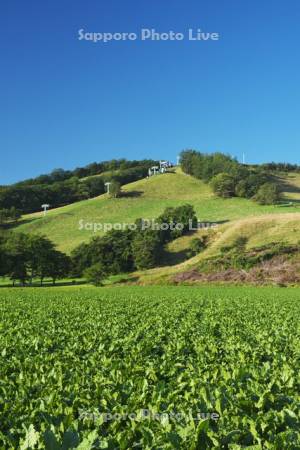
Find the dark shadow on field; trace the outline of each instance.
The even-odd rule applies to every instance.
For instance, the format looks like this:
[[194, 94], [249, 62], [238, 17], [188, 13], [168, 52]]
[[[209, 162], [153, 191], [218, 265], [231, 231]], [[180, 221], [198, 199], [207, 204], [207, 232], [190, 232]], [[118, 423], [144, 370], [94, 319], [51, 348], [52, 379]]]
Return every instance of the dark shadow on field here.
[[14, 229], [22, 225], [34, 222], [35, 221], [40, 218], [38, 217], [34, 217], [36, 218], [26, 219], [20, 220], [16, 222], [12, 222], [0, 225], [0, 229], [7, 230]]
[[189, 259], [188, 250], [189, 249], [185, 249], [177, 252], [172, 252], [164, 251], [164, 253], [162, 257], [162, 261], [160, 265], [160, 267], [170, 266], [179, 264]]
[[119, 280], [114, 283], [112, 283], [112, 285], [125, 284], [132, 283], [130, 282], [135, 282], [139, 280], [139, 277], [135, 276], [130, 277], [130, 276], [128, 277], [120, 278]]
[[277, 203], [276, 206], [281, 208], [294, 207], [299, 207], [300, 203], [300, 199], [291, 199], [287, 198], [282, 201]]
[[225, 220], [217, 221], [212, 222], [208, 221], [207, 222], [203, 221], [204, 222], [211, 225], [211, 226], [215, 224], [216, 225], [221, 225], [229, 222], [231, 220], [226, 219]]
[[284, 200], [287, 202], [291, 202], [294, 204], [300, 204], [300, 199], [289, 198], [289, 194], [300, 194], [300, 187], [297, 186], [292, 184], [294, 180], [287, 180], [287, 179], [277, 175], [272, 177], [273, 181], [277, 183], [280, 189], [280, 191], [285, 193], [286, 198], [284, 199], [283, 200], [282, 205], [279, 204], [279, 206], [290, 206], [291, 205], [284, 204]]
[[[160, 267], [170, 266], [179, 264], [191, 258], [190, 251], [189, 253], [189, 248], [185, 248], [175, 252], [169, 251], [165, 249], [163, 252], [162, 259], [160, 265]], [[226, 219], [227, 220], [215, 221], [216, 222], [202, 220], [198, 222], [198, 228], [194, 230], [191, 230], [183, 236], [188, 237], [197, 236], [197, 232], [201, 229], [204, 233], [214, 229], [216, 226], [224, 224], [230, 221]]]
[[292, 184], [292, 180], [290, 183], [286, 178], [284, 178], [277, 176], [275, 178], [280, 187], [282, 191], [290, 193], [300, 193], [300, 187], [296, 186]]
[[139, 277], [131, 274], [132, 273], [122, 273], [124, 274], [114, 275], [113, 275], [104, 280], [103, 285], [104, 286], [115, 286], [133, 283], [139, 280]]
[[199, 219], [198, 222], [198, 229], [194, 230], [191, 230], [191, 231], [187, 233], [187, 235], [192, 232], [203, 229], [204, 230], [215, 227], [213, 226], [215, 225], [222, 225], [231, 221], [228, 219], [227, 219], [216, 221], [207, 220], [203, 219]]
[[[39, 221], [39, 223], [42, 223], [42, 221], [45, 223], [57, 218], [55, 215], [49, 215], [43, 216], [42, 212], [41, 214], [35, 217], [30, 218], [26, 219], [21, 219], [16, 222], [12, 222], [0, 225], [0, 229], [6, 230], [15, 229], [22, 225], [29, 224], [34, 222]], [[60, 220], [63, 216], [74, 216], [74, 213], [70, 212], [64, 212], [59, 215]]]
[[142, 191], [124, 191], [122, 192], [121, 193], [120, 198], [136, 198], [142, 196], [144, 192]]
[[87, 281], [67, 281], [61, 282], [57, 281], [54, 285], [52, 282], [45, 282], [41, 285], [39, 282], [35, 282], [31, 284], [22, 285], [19, 283], [15, 283], [14, 287], [12, 283], [12, 282], [0, 285], [0, 288], [32, 288], [37, 287], [42, 288], [46, 288], [53, 287], [51, 288], [66, 286], [78, 286], [88, 284]]

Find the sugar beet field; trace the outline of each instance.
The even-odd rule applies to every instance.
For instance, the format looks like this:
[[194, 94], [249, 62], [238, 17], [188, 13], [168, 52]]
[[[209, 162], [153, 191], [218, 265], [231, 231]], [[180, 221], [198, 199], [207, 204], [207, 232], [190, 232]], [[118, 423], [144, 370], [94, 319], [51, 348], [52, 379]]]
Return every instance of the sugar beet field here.
[[7, 449], [184, 449], [266, 449], [291, 450], [300, 449], [299, 413], [300, 409], [300, 365], [299, 361], [300, 339], [300, 290], [291, 288], [193, 287], [133, 287], [114, 288], [73, 288], [0, 289], [1, 362], [0, 367], [0, 449]]

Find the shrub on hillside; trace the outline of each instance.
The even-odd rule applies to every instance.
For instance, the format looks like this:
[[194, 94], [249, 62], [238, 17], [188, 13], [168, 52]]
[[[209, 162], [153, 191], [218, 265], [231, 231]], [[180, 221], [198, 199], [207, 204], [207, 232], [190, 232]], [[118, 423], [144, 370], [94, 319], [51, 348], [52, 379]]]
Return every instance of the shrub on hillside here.
[[227, 198], [231, 197], [235, 195], [235, 182], [233, 176], [230, 175], [226, 173], [221, 173], [215, 176], [214, 176], [212, 180], [211, 181], [211, 186], [215, 194], [223, 198]]
[[166, 208], [162, 214], [158, 217], [157, 222], [162, 225], [163, 224], [167, 224], [171, 226], [167, 229], [162, 231], [161, 234], [161, 238], [162, 242], [167, 242], [171, 240], [175, 239], [181, 236], [189, 230], [191, 224], [194, 228], [197, 224], [197, 219], [196, 214], [192, 205], [187, 204], [175, 208], [171, 207]]
[[235, 193], [238, 197], [247, 198], [252, 198], [258, 191], [261, 186], [267, 182], [268, 182], [268, 178], [266, 174], [262, 173], [252, 173], [247, 176], [246, 176], [238, 181], [235, 188]]
[[87, 281], [96, 286], [101, 286], [102, 284], [103, 279], [107, 276], [107, 273], [104, 266], [100, 263], [96, 263], [84, 271], [84, 277], [85, 277]]
[[8, 222], [17, 222], [20, 217], [21, 217], [21, 212], [14, 207], [12, 206], [11, 208], [7, 209], [0, 209], [0, 225], [2, 225]]
[[112, 181], [109, 187], [109, 194], [111, 198], [117, 198], [121, 196], [121, 184], [117, 181]]
[[195, 238], [191, 240], [190, 245], [188, 252], [188, 257], [190, 258], [198, 254], [204, 250], [207, 246], [207, 244], [208, 236], [204, 236], [200, 238]]
[[226, 253], [230, 252], [234, 253], [238, 252], [238, 253], [242, 252], [246, 250], [246, 246], [248, 241], [248, 238], [245, 236], [238, 236], [233, 242], [231, 245], [226, 245], [220, 248], [221, 252], [222, 253]]
[[257, 193], [254, 197], [255, 201], [262, 205], [273, 205], [280, 201], [281, 197], [280, 191], [278, 187], [275, 183], [269, 182], [264, 184], [259, 188], [259, 189]]

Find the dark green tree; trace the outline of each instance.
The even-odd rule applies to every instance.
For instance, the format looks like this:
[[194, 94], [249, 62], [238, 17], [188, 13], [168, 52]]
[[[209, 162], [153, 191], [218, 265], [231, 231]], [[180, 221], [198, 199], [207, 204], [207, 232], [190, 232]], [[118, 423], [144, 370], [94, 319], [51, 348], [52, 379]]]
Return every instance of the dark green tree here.
[[54, 245], [50, 240], [43, 236], [35, 235], [31, 235], [23, 233], [10, 233], [2, 244], [0, 250], [4, 252], [6, 261], [4, 270], [1, 271], [13, 280], [13, 284], [18, 279], [23, 286], [28, 282], [31, 284], [35, 278], [39, 278], [42, 284], [44, 278], [48, 276], [52, 278], [54, 282], [57, 279], [68, 275], [69, 267], [69, 257], [56, 250]]
[[47, 270], [43, 273], [45, 277], [48, 276], [52, 279], [53, 285], [55, 284], [57, 279], [61, 279], [67, 277], [69, 273], [70, 269], [70, 258], [66, 255], [61, 252], [54, 249], [49, 255], [48, 260], [48, 266]]
[[190, 228], [190, 226], [195, 227], [197, 223], [197, 218], [194, 209], [192, 205], [187, 204], [174, 208], [170, 207], [166, 208], [162, 214], [158, 217], [157, 221], [161, 226], [162, 229], [164, 225], [170, 225], [166, 230], [161, 230], [160, 234], [161, 236], [161, 241], [164, 243], [170, 241], [179, 237], [186, 233]]
[[121, 186], [120, 182], [113, 180], [110, 185], [109, 190], [109, 194], [111, 198], [116, 198], [120, 197], [121, 193]]
[[12, 232], [8, 237], [4, 245], [4, 251], [7, 257], [6, 267], [6, 271], [5, 275], [9, 276], [13, 283], [13, 285], [17, 279], [24, 286], [26, 282], [29, 278], [28, 267], [31, 255], [30, 243], [27, 235], [23, 233], [19, 233], [13, 234]]
[[96, 263], [84, 271], [84, 276], [88, 282], [92, 283], [96, 286], [101, 286], [102, 284], [103, 279], [107, 276], [107, 273], [104, 266], [100, 263]]
[[277, 203], [281, 198], [281, 194], [278, 185], [274, 183], [270, 182], [263, 184], [259, 189], [257, 193], [254, 198], [259, 204], [264, 205], [273, 205]]
[[219, 196], [224, 198], [228, 198], [234, 196], [235, 194], [235, 182], [234, 177], [226, 173], [221, 173], [215, 176], [214, 176], [212, 180], [211, 181], [211, 186], [215, 194]]
[[162, 253], [162, 245], [159, 232], [155, 230], [150, 229], [146, 229], [146, 230], [138, 232], [135, 235], [132, 244], [132, 249], [134, 262], [137, 269], [146, 269], [154, 267], [158, 264]]

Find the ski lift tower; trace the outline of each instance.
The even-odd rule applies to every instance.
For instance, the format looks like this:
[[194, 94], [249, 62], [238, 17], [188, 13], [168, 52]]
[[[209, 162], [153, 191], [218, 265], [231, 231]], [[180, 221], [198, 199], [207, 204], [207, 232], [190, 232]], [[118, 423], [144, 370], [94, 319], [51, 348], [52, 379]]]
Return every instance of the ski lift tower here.
[[48, 209], [49, 209], [50, 205], [48, 204], [45, 204], [41, 205], [41, 206], [43, 210], [43, 214], [45, 217]]
[[179, 154], [177, 157], [177, 166], [179, 166], [180, 158]]
[[163, 160], [165, 161], [160, 161], [160, 172], [162, 173], [166, 172], [166, 170], [169, 165], [168, 161]]
[[110, 188], [111, 182], [106, 182], [105, 184], [107, 191], [108, 194], [110, 194]]

